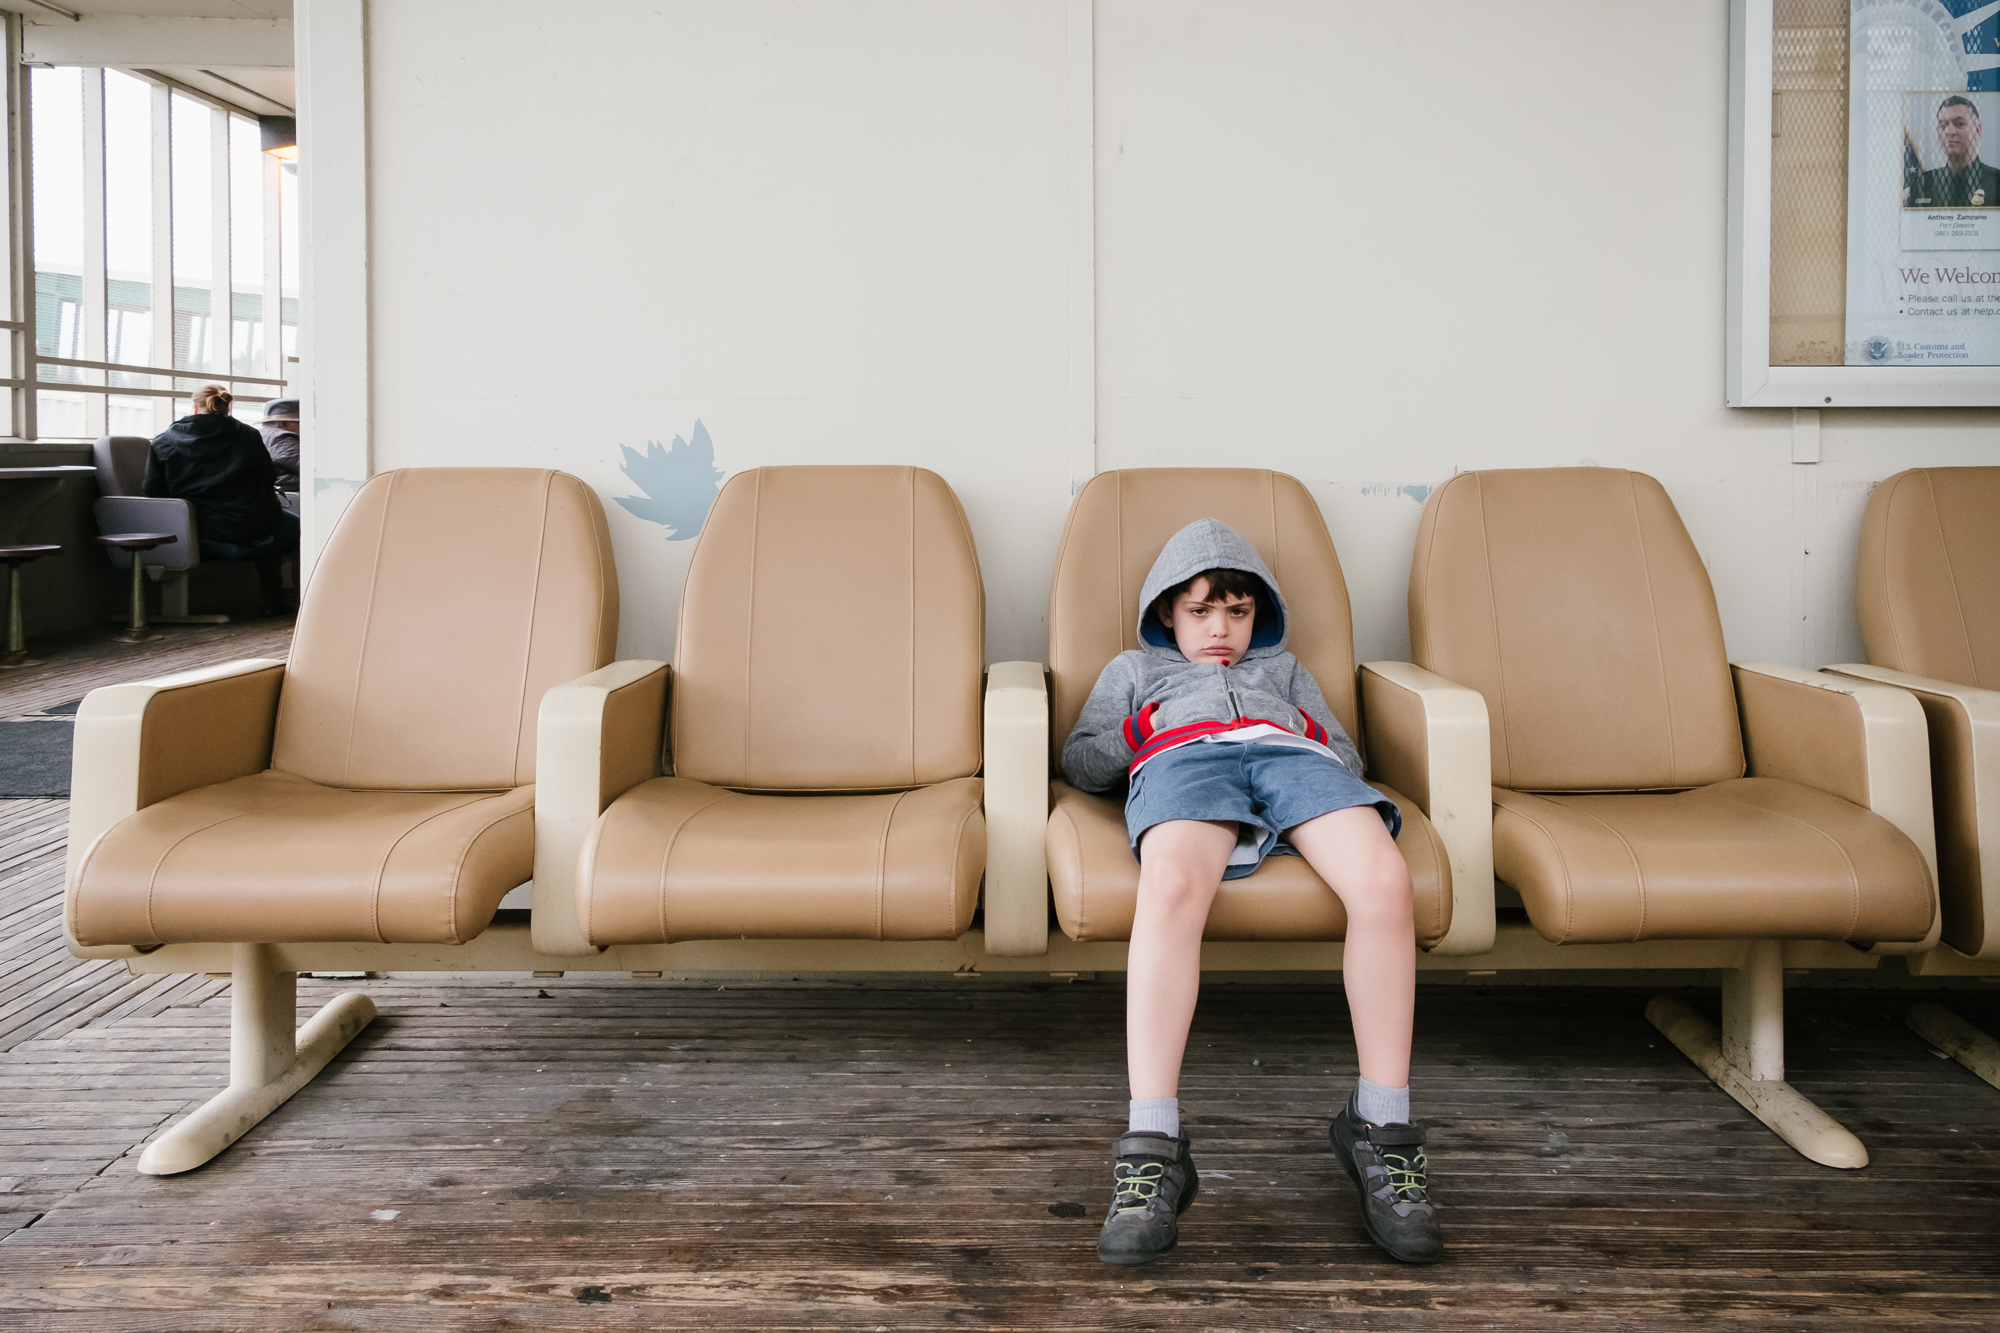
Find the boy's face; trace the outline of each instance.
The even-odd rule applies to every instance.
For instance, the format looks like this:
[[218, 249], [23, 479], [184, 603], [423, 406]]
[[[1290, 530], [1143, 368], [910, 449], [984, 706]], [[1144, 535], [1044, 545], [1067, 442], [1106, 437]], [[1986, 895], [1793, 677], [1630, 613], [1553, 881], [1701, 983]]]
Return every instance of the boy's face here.
[[1193, 662], [1209, 662], [1232, 665], [1240, 661], [1249, 646], [1256, 615], [1256, 599], [1239, 595], [1211, 600], [1208, 579], [1198, 577], [1189, 589], [1177, 596], [1169, 614], [1161, 614], [1183, 656]]

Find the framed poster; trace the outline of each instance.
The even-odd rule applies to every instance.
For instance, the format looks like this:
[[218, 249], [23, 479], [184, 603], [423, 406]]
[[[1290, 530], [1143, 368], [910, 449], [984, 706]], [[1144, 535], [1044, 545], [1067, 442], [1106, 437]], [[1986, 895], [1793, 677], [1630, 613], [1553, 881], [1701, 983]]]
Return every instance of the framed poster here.
[[1993, 0], [1733, 0], [1727, 402], [1735, 406], [2000, 405], [2000, 3]]

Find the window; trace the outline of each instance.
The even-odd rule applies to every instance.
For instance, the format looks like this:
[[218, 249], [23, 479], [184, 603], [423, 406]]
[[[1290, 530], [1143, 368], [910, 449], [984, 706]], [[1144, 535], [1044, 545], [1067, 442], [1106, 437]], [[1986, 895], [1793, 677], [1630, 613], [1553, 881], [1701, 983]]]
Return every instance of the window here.
[[286, 396], [297, 344], [296, 166], [262, 154], [255, 117], [141, 72], [59, 66], [24, 70], [15, 93], [26, 109], [26, 133], [13, 146], [27, 155], [27, 237], [15, 272], [32, 272], [31, 302], [14, 334], [20, 385], [34, 385], [33, 394], [10, 391], [14, 434], [23, 439], [90, 439], [102, 434], [154, 435], [186, 410], [186, 394], [206, 381], [226, 382], [238, 396], [237, 415], [253, 419], [270, 397]]

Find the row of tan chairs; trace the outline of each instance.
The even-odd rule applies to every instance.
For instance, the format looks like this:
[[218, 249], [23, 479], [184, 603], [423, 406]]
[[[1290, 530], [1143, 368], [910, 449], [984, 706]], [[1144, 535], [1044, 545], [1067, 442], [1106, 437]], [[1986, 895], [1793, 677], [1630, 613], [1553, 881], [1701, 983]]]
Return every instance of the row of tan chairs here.
[[[1814, 1161], [1864, 1165], [1860, 1142], [1783, 1081], [1783, 970], [1875, 966], [1889, 952], [2000, 971], [1977, 852], [1951, 842], [1941, 950], [1931, 772], [1945, 792], [1958, 751], [1927, 740], [1925, 711], [1969, 710], [1965, 791], [1992, 777], [1995, 680], [1967, 690], [1856, 667], [1827, 672], [1728, 662], [1708, 575], [1662, 487], [1644, 475], [1599, 468], [1463, 473], [1427, 501], [1410, 582], [1412, 663], [1354, 663], [1347, 587], [1321, 513], [1295, 478], [1250, 469], [1138, 470], [1099, 475], [1074, 500], [1051, 583], [1049, 663], [986, 663], [980, 566], [960, 503], [935, 473], [894, 467], [796, 467], [743, 472], [722, 488], [697, 544], [681, 598], [674, 662], [614, 661], [619, 595], [604, 516], [594, 492], [564, 473], [505, 469], [404, 469], [368, 482], [332, 532], [304, 600], [291, 655], [92, 692], [78, 715], [66, 903], [72, 950], [146, 971], [232, 974], [231, 1086], [149, 1146], [140, 1170], [167, 1175], [205, 1163], [312, 1077], [374, 1014], [366, 995], [344, 993], [294, 1031], [297, 971], [1033, 971], [1081, 973], [1121, 968], [1138, 888], [1118, 801], [1069, 788], [1052, 761], [1100, 670], [1133, 642], [1139, 584], [1168, 535], [1197, 517], [1220, 517], [1252, 539], [1297, 611], [1291, 645], [1367, 758], [1370, 780], [1400, 805], [1426, 968], [1725, 968], [1721, 1028], [1664, 996], [1648, 1015], [1714, 1079]], [[1274, 858], [1216, 896], [1203, 966], [1221, 970], [1338, 968], [1345, 921], [1339, 901], [1299, 858]], [[1937, 616], [1900, 554], [1909, 486], [1984, 488], [1985, 536], [1943, 536], [1943, 567], [2000, 623], [1992, 542], [2000, 469], [1904, 474], [1881, 488], [1864, 545], [1863, 617]], [[1926, 658], [1878, 655], [1894, 671], [1933, 673]], [[527, 919], [499, 904], [532, 877]], [[2000, 671], [2000, 654], [1977, 641], [1970, 658]]]

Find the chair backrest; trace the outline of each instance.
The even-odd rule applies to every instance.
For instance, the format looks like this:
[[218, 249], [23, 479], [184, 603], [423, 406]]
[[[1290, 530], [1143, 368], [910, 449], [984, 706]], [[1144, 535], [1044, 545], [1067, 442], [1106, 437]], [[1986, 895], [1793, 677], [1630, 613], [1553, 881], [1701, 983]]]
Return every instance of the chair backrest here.
[[143, 496], [144, 478], [151, 441], [145, 437], [103, 436], [93, 443], [93, 457], [101, 496]]
[[617, 581], [604, 513], [596, 494], [574, 477], [542, 469], [438, 468], [391, 471], [374, 477], [354, 496], [328, 539], [303, 598], [278, 714], [272, 767], [340, 788], [406, 790], [496, 790], [533, 783], [538, 709], [548, 688], [598, 669], [613, 658], [618, 619]]
[[1145, 579], [1169, 537], [1198, 518], [1215, 518], [1238, 530], [1252, 543], [1279, 584], [1290, 613], [1288, 648], [1312, 674], [1344, 730], [1360, 745], [1350, 605], [1341, 567], [1321, 512], [1303, 484], [1289, 475], [1257, 469], [1159, 468], [1105, 472], [1090, 480], [1072, 503], [1055, 562], [1050, 599], [1051, 741], [1058, 754], [1104, 666], [1120, 652], [1137, 648], [1138, 599]]
[[1895, 670], [1985, 689], [2000, 690], [2000, 467], [1915, 468], [1894, 475], [1874, 487], [1863, 518], [1856, 568], [1856, 610], [1871, 663]]
[[672, 758], [676, 775], [726, 787], [757, 791], [851, 791], [911, 788], [975, 774], [982, 759], [981, 698], [985, 621], [983, 587], [970, 527], [955, 495], [939, 475], [921, 468], [885, 466], [767, 467], [737, 474], [724, 485], [705, 522], [688, 568], [679, 615], [671, 698]]
[[1746, 769], [1741, 734], [1716, 601], [1702, 562], [1664, 489], [1650, 476], [1605, 467], [1471, 472], [1456, 476], [1433, 492], [1422, 515], [1408, 592], [1412, 651], [1417, 664], [1482, 693], [1489, 709], [1494, 784], [1529, 791], [1676, 790], [1741, 776]]

